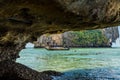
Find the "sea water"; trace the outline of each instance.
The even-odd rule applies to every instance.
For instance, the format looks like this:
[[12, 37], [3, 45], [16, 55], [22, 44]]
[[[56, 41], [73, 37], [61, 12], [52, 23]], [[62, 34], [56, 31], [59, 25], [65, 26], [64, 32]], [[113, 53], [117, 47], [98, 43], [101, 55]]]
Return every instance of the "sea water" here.
[[[40, 71], [52, 70], [62, 72], [64, 73], [64, 75], [60, 77], [54, 77], [54, 79], [52, 80], [120, 80], [120, 48], [73, 48], [69, 50], [47, 50], [43, 48], [37, 49], [23, 49], [20, 53], [20, 58], [17, 59], [17, 62], [25, 65], [35, 70]], [[84, 78], [82, 78], [86, 76], [89, 76], [90, 79], [87, 78], [89, 77]]]

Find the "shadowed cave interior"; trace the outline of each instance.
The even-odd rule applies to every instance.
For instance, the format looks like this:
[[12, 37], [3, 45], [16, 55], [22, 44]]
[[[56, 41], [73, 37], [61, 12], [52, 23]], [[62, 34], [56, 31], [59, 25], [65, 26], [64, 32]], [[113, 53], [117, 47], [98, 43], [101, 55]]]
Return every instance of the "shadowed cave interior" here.
[[118, 0], [95, 0], [91, 1], [87, 0], [50, 0], [52, 1], [46, 0], [1, 0], [0, 3], [0, 80], [50, 80], [53, 78], [49, 75], [59, 74], [58, 75], [61, 73], [53, 71], [43, 72], [38, 72], [27, 67], [21, 64], [15, 62], [18, 57], [19, 57], [19, 53], [24, 47], [26, 43], [26, 42], [33, 41], [39, 36], [45, 33], [52, 33], [63, 32], [73, 30], [77, 31], [81, 30], [94, 29], [109, 27], [114, 26], [118, 26], [120, 21], [120, 5], [119, 7], [120, 1]]

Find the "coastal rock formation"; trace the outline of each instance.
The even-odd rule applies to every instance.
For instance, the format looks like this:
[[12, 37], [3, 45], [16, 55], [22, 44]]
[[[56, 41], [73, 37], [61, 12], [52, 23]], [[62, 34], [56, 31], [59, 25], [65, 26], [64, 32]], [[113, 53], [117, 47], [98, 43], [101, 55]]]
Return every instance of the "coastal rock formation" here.
[[[101, 44], [100, 42], [99, 44], [93, 42], [96, 41], [94, 39], [95, 39], [97, 38], [97, 35], [94, 36], [94, 38], [93, 40], [93, 38], [91, 39], [94, 41], [90, 42], [91, 40], [85, 39], [84, 40], [85, 36], [84, 38], [79, 36], [78, 35], [78, 34], [76, 34], [81, 32], [74, 33], [74, 31], [70, 31], [63, 33], [59, 34], [61, 33], [57, 34], [45, 34], [39, 37], [35, 43], [35, 46], [38, 47], [44, 47], [49, 45], [50, 46], [57, 46], [55, 47], [59, 46], [63, 46], [76, 47], [109, 47], [113, 44], [110, 44], [115, 41], [119, 36], [119, 34], [118, 27], [109, 27], [111, 28], [107, 28], [94, 30], [95, 31], [99, 32], [100, 31], [102, 33], [101, 36], [106, 38], [107, 39], [105, 43], [103, 43], [101, 39]], [[74, 39], [77, 38], [77, 37], [81, 39], [82, 40], [89, 42], [87, 44], [84, 42], [83, 44], [85, 45], [79, 44], [81, 42], [76, 40], [78, 39]], [[84, 34], [84, 32], [87, 33], [91, 33], [93, 30], [88, 30], [89, 32], [82, 31]], [[94, 35], [93, 34], [89, 35], [91, 34], [86, 35], [90, 37]], [[80, 35], [82, 36], [83, 35], [79, 34]], [[105, 39], [104, 40], [105, 42]]]
[[36, 42], [34, 42], [35, 46], [35, 47], [39, 47], [52, 46], [62, 46], [63, 44], [63, 38], [62, 33], [58, 34], [48, 34], [50, 35], [45, 34], [39, 37], [38, 37]]
[[108, 28], [102, 29], [103, 34], [110, 40], [108, 41], [114, 42], [115, 42], [115, 41], [119, 36], [119, 32], [118, 27], [110, 27], [112, 28]]
[[[71, 0], [0, 0], [0, 62], [4, 61], [5, 60], [11, 61], [15, 61], [18, 56], [19, 51], [24, 48], [26, 42], [35, 40], [39, 34], [40, 35], [46, 33], [55, 33], [59, 31], [62, 32], [72, 30], [73, 30], [94, 29], [120, 25], [120, 1], [118, 0]], [[7, 67], [9, 70], [13, 70], [14, 67], [10, 68], [9, 66]], [[7, 68], [3, 66], [2, 70], [3, 69], [4, 70]], [[4, 62], [6, 65], [10, 63]], [[27, 77], [27, 74], [23, 74], [23, 75]], [[21, 72], [23, 68], [20, 68], [20, 70]], [[3, 64], [0, 64], [1, 68]], [[23, 72], [19, 73], [22, 75]], [[28, 69], [28, 73], [30, 74], [29, 71]], [[16, 66], [19, 64], [15, 64]]]

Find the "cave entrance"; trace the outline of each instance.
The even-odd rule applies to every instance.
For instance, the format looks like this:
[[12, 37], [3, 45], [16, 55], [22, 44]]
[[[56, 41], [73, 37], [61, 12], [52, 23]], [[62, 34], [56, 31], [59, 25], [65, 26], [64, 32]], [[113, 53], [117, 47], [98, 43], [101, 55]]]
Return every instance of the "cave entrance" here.
[[[110, 37], [107, 39], [104, 34], [101, 32], [102, 30], [88, 30], [90, 31], [78, 32], [66, 32], [63, 34], [61, 35], [65, 37], [65, 39], [68, 38], [67, 41], [67, 45], [69, 45], [71, 47], [70, 50], [48, 50], [42, 47], [27, 48], [22, 50], [19, 54], [20, 56], [21, 57], [17, 59], [17, 62], [21, 63], [29, 67], [38, 71], [54, 70], [59, 71], [63, 71], [79, 69], [86, 69], [103, 68], [113, 66], [114, 62], [115, 61], [111, 61], [115, 58], [116, 59], [117, 59], [116, 63], [119, 64], [119, 60], [120, 56], [118, 55], [119, 49], [120, 48], [115, 49], [111, 48], [111, 46], [109, 40]], [[45, 38], [45, 36], [42, 36], [36, 40], [38, 41], [33, 43], [38, 46], [45, 46], [45, 44], [41, 44], [41, 42], [45, 43], [47, 39], [47, 41], [52, 39], [51, 37]], [[113, 37], [113, 34], [107, 32], [108, 31], [113, 30], [114, 33], [117, 29], [118, 31], [117, 27], [114, 28], [107, 29], [109, 28], [107, 28], [102, 31], [107, 31], [103, 33], [105, 33], [106, 33]], [[65, 40], [61, 39], [60, 38], [58, 34], [55, 39], [58, 40], [53, 42], [59, 42], [56, 44], [61, 44], [60, 40], [63, 41]], [[29, 44], [30, 46], [33, 45], [32, 43], [28, 42], [27, 45]], [[116, 39], [118, 35], [114, 35], [114, 39], [116, 36]], [[84, 39], [86, 40], [79, 39], [79, 37]], [[44, 38], [43, 40], [40, 38]], [[109, 55], [107, 54], [108, 52], [109, 54]], [[108, 64], [111, 63], [112, 62], [112, 64]], [[72, 43], [75, 42], [74, 44]], [[39, 43], [40, 45], [37, 44]], [[81, 45], [76, 45], [79, 44]], [[114, 55], [113, 53], [114, 51]], [[108, 38], [108, 35], [107, 36]], [[78, 44], [75, 44], [76, 43]], [[88, 44], [89, 43], [91, 44]]]
[[[45, 71], [51, 70], [56, 71], [62, 72], [68, 75], [62, 75], [64, 76], [57, 78], [56, 76], [56, 80], [66, 80], [64, 78], [75, 80], [76, 80], [76, 78], [80, 79], [84, 77], [85, 78], [91, 77], [96, 79], [97, 80], [102, 79], [106, 79], [106, 76], [101, 75], [104, 74], [108, 75], [107, 76], [107, 80], [109, 78], [114, 79], [112, 78], [116, 79], [118, 78], [110, 75], [120, 76], [117, 74], [120, 74], [118, 71], [120, 70], [119, 64], [120, 60], [120, 53], [119, 55], [120, 49], [118, 48], [111, 48], [111, 42], [112, 40], [110, 38], [114, 39], [115, 37], [117, 40], [118, 35], [116, 34], [115, 36], [114, 32], [117, 33], [115, 32], [119, 29], [115, 27], [115, 29], [112, 28], [110, 29], [107, 28], [102, 31], [107, 31], [103, 33], [109, 34], [110, 37], [109, 38], [105, 37], [105, 34], [101, 33], [102, 30], [89, 31], [81, 32], [73, 32], [68, 35], [67, 33], [64, 34], [65, 39], [68, 38], [70, 38], [66, 40], [68, 41], [67, 44], [71, 45], [71, 46], [70, 50], [48, 50], [42, 47], [26, 48], [20, 51], [19, 56], [20, 54], [20, 58], [17, 59], [16, 62], [23, 64], [31, 68], [40, 72]], [[58, 44], [61, 39], [56, 37], [55, 39], [59, 40], [59, 41], [55, 41], [54, 39], [54, 43], [57, 42], [58, 42]], [[45, 46], [45, 44], [41, 44], [37, 46]], [[33, 45], [33, 44], [28, 42], [27, 45]], [[36, 40], [42, 42], [41, 38]], [[52, 39], [49, 36], [47, 39], [50, 40]], [[72, 39], [74, 43], [73, 45], [71, 41], [70, 40]], [[46, 39], [42, 40], [46, 43]], [[34, 42], [34, 44], [38, 44], [38, 42]], [[80, 44], [82, 45], [76, 45], [75, 43]], [[111, 30], [114, 33], [112, 34], [111, 35]], [[83, 44], [80, 43], [81, 40]], [[114, 71], [113, 73], [109, 71]], [[91, 43], [89, 45], [88, 42], [89, 42]], [[85, 76], [88, 75], [92, 75], [90, 76]], [[83, 40], [81, 39], [83, 36]], [[98, 76], [99, 74], [99, 77], [95, 77]], [[94, 42], [90, 42], [90, 41], [92, 41]], [[110, 35], [109, 33], [110, 30]], [[91, 36], [88, 35], [90, 34]], [[92, 39], [91, 37], [92, 35]], [[79, 38], [80, 36], [80, 40]], [[62, 41], [64, 41], [63, 39]], [[87, 73], [85, 74], [83, 73]], [[119, 32], [118, 33], [119, 35]], [[86, 46], [88, 47], [85, 47]], [[74, 75], [75, 74], [77, 75]], [[69, 76], [70, 75], [72, 76]]]

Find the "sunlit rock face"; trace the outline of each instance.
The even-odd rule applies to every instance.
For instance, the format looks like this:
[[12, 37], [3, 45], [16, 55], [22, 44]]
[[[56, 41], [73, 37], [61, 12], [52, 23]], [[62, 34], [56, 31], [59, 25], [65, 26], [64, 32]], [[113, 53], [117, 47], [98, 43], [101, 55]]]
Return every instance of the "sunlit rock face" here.
[[63, 44], [63, 39], [62, 34], [50, 34], [52, 35], [48, 34], [50, 35], [45, 34], [37, 38], [37, 41], [35, 43], [35, 47], [44, 47], [49, 45], [50, 46], [57, 46], [55, 47], [59, 46], [62, 46]]
[[108, 28], [102, 29], [103, 34], [110, 40], [108, 41], [114, 42], [115, 42], [115, 41], [119, 36], [119, 31], [118, 27], [112, 27]]

